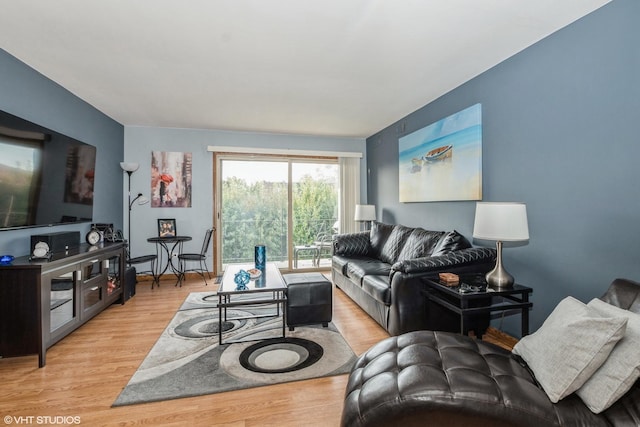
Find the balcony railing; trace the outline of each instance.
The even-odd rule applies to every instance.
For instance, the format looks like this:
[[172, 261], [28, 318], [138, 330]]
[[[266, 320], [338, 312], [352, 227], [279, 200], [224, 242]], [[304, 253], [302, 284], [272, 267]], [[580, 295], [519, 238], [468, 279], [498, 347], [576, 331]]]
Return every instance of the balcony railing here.
[[[222, 251], [222, 264], [239, 263], [250, 263], [254, 261], [254, 245], [259, 244], [267, 245], [267, 260], [283, 265], [287, 264], [290, 257], [287, 241], [287, 221], [282, 219], [268, 220], [263, 219], [259, 220], [223, 220]], [[320, 236], [326, 235], [331, 236], [334, 232], [333, 227], [337, 220], [336, 218], [325, 218], [305, 222], [304, 227], [298, 227], [294, 224], [293, 246], [315, 244]], [[311, 267], [311, 262], [314, 255], [309, 251], [305, 251], [298, 254], [298, 259], [303, 262], [299, 264], [299, 268]], [[329, 265], [328, 261], [331, 257], [331, 251], [325, 249], [320, 251], [320, 267]]]

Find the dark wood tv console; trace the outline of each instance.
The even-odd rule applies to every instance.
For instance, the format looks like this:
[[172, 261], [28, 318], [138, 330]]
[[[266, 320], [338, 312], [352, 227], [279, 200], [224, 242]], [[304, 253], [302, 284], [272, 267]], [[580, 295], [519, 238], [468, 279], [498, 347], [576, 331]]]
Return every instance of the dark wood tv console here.
[[116, 301], [124, 305], [125, 243], [104, 243], [94, 246], [84, 244], [64, 252], [54, 253], [48, 261], [30, 261], [28, 256], [17, 258], [9, 265], [0, 265], [0, 358], [38, 354], [40, 368], [45, 365], [46, 350]]

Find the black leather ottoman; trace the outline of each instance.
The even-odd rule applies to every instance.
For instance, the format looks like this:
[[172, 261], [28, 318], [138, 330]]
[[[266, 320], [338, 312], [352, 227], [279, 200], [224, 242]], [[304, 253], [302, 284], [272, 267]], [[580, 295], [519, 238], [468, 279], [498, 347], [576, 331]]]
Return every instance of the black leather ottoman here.
[[294, 330], [295, 326], [314, 324], [322, 324], [325, 328], [332, 319], [332, 283], [319, 273], [292, 273], [283, 275], [284, 280], [287, 286], [286, 320], [290, 331]]

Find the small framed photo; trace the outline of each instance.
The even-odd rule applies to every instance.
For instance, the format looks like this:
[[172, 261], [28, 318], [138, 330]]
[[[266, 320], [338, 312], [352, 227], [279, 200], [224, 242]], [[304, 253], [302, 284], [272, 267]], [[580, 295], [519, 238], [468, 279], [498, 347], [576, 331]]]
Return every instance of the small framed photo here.
[[158, 233], [159, 237], [174, 237], [177, 235], [176, 226], [176, 219], [158, 219]]

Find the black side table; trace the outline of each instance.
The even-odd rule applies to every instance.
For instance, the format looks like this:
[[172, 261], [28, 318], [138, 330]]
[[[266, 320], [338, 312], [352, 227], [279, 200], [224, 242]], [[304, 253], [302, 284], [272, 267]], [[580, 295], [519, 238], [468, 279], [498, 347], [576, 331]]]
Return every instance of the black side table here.
[[529, 333], [529, 310], [533, 305], [529, 300], [529, 295], [533, 292], [532, 288], [516, 284], [511, 288], [496, 290], [487, 287], [486, 282], [477, 275], [467, 276], [461, 275], [459, 284], [455, 286], [447, 286], [444, 282], [434, 279], [424, 279], [426, 296], [428, 300], [460, 315], [460, 333], [464, 335], [466, 318], [475, 314], [503, 312], [507, 315], [512, 315], [508, 311], [519, 310], [521, 315], [521, 332], [523, 337]]

